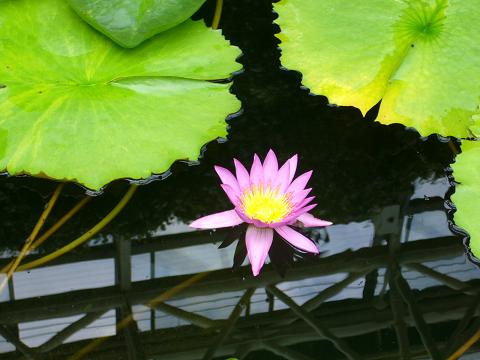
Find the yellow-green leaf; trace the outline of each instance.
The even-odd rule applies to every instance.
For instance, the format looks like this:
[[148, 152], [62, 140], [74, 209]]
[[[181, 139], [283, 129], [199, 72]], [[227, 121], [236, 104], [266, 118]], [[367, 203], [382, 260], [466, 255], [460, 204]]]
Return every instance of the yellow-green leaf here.
[[474, 0], [356, 0], [282, 0], [274, 6], [279, 15], [277, 22], [281, 28], [280, 34], [283, 66], [303, 72], [303, 82], [313, 93], [327, 96], [331, 103], [356, 106], [364, 113], [382, 99], [378, 120], [385, 124], [400, 123], [415, 128], [424, 136], [434, 133], [459, 137], [465, 137], [477, 134], [475, 115], [479, 113], [480, 97], [480, 22], [478, 18], [478, 2]]
[[92, 189], [97, 189], [117, 178], [147, 178], [153, 173], [163, 173], [177, 159], [197, 159], [201, 146], [210, 140], [226, 135], [225, 117], [239, 109], [240, 103], [229, 91], [229, 84], [215, 83], [208, 80], [226, 79], [242, 66], [234, 61], [239, 54], [238, 49], [229, 45], [220, 32], [206, 27], [203, 22], [190, 20], [147, 41], [134, 49], [122, 48], [93, 29], [78, 17], [64, 0], [2, 0], [0, 4], [0, 135], [0, 170], [6, 170], [11, 174], [29, 174], [58, 179], [74, 180]]
[[154, 35], [171, 28], [179, 24], [192, 16], [198, 9], [203, 4], [204, 0], [108, 0], [101, 1], [95, 0], [68, 0], [73, 9], [87, 22], [95, 28], [103, 33], [119, 44], [129, 48], [134, 47]]
[[454, 215], [455, 224], [465, 229], [470, 235], [470, 248], [473, 254], [480, 259], [480, 223], [479, 219], [480, 209], [480, 141], [462, 141], [462, 153], [457, 156], [456, 161], [452, 166], [455, 180], [458, 183], [455, 188], [455, 192], [451, 198], [457, 209]]

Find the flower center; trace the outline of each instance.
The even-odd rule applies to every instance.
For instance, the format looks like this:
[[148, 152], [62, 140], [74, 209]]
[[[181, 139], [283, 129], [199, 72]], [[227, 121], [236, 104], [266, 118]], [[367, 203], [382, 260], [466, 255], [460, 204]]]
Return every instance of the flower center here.
[[261, 185], [259, 186], [254, 186], [244, 191], [241, 197], [241, 204], [244, 214], [251, 219], [255, 219], [263, 222], [264, 223], [272, 223], [279, 222], [289, 214], [291, 210], [291, 205], [287, 195], [283, 194], [279, 194], [277, 189], [272, 190], [269, 186], [265, 188]]

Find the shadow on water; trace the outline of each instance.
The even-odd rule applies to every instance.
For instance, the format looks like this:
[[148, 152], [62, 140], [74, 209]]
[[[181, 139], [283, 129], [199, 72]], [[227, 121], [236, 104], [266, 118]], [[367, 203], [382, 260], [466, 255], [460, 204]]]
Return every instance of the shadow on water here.
[[[0, 294], [0, 359], [67, 359], [87, 348], [86, 359], [199, 359], [235, 357], [245, 359], [360, 359], [443, 359], [472, 335], [479, 325], [478, 310], [479, 290], [478, 269], [466, 258], [461, 236], [450, 232], [447, 199], [451, 190], [447, 170], [454, 157], [447, 142], [434, 136], [422, 140], [416, 132], [398, 125], [386, 126], [373, 122], [378, 106], [363, 117], [356, 108], [329, 106], [326, 97], [314, 96], [300, 86], [301, 74], [280, 68], [271, 2], [263, 0], [226, 1], [221, 24], [227, 37], [245, 53], [239, 60], [246, 70], [235, 76], [232, 91], [243, 102], [243, 110], [229, 120], [229, 141], [209, 142], [199, 165], [176, 162], [168, 178], [141, 186], [125, 210], [100, 234], [84, 246], [43, 267], [15, 274], [7, 290]], [[263, 156], [272, 147], [283, 161], [298, 152], [300, 171], [315, 170], [310, 184], [320, 204], [313, 214], [336, 223], [327, 229], [313, 229], [307, 234], [317, 242], [322, 256], [301, 258], [279, 245], [272, 250], [284, 258], [278, 266], [266, 265], [260, 277], [252, 278], [248, 264], [243, 262], [235, 241], [225, 248], [217, 249], [230, 230], [193, 232], [185, 225], [200, 216], [230, 208], [212, 168], [216, 163], [231, 169], [233, 156], [250, 165], [253, 151]], [[0, 178], [1, 243], [0, 264], [4, 265], [23, 242], [57, 184], [46, 179]], [[66, 244], [104, 216], [125, 192], [126, 181], [113, 183], [29, 258], [33, 259]], [[46, 225], [51, 225], [84, 195], [84, 190], [69, 183]], [[196, 16], [209, 18], [215, 4], [210, 0]], [[94, 338], [102, 338], [102, 343], [92, 347]], [[472, 347], [470, 357], [477, 358], [479, 353]], [[231, 270], [236, 252], [238, 268]]]

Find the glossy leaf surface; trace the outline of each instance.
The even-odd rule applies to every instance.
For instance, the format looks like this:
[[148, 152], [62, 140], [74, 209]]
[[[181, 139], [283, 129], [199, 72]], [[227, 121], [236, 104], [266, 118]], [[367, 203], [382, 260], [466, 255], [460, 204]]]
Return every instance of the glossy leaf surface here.
[[226, 42], [220, 32], [208, 28], [200, 21], [188, 21], [151, 39], [135, 49], [124, 49], [94, 30], [77, 16], [64, 0], [5, 0], [0, 2], [0, 117], [0, 170], [6, 170], [11, 174], [27, 174], [76, 181], [92, 189], [98, 189], [112, 180], [125, 177], [139, 179], [168, 170], [172, 162], [178, 159], [197, 159], [201, 146], [211, 140], [226, 134], [225, 117], [239, 109], [240, 103], [229, 91], [229, 85], [205, 81], [226, 78], [241, 67], [235, 60], [240, 51]]
[[462, 153], [458, 155], [456, 161], [452, 166], [454, 170], [454, 178], [457, 183], [452, 199], [457, 209], [454, 215], [455, 224], [465, 229], [470, 235], [470, 248], [473, 254], [480, 259], [480, 223], [478, 218], [480, 213], [480, 142], [476, 141], [462, 141]]
[[125, 47], [134, 47], [150, 37], [175, 26], [186, 20], [196, 12], [205, 0], [88, 0], [68, 0], [73, 9], [87, 22], [95, 28], [119, 44]]
[[385, 124], [398, 123], [415, 128], [424, 136], [434, 133], [459, 137], [465, 137], [480, 133], [477, 128], [480, 99], [480, 51], [478, 11], [478, 2], [474, 0], [368, 0], [343, 1], [339, 0], [282, 0], [274, 6], [279, 15], [277, 22], [281, 28], [280, 34], [283, 65], [290, 69], [301, 71], [303, 75], [303, 82], [313, 93], [328, 96], [330, 103], [355, 106], [365, 113], [382, 99], [378, 120]]

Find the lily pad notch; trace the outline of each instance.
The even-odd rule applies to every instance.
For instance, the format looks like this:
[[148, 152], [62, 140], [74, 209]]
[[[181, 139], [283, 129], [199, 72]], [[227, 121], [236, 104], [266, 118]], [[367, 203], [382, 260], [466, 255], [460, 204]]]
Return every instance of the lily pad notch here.
[[97, 190], [113, 180], [121, 178], [142, 179], [165, 172], [176, 159], [196, 160], [203, 145], [212, 140], [226, 135], [225, 117], [240, 110], [240, 102], [229, 90], [231, 84], [211, 81], [227, 79], [242, 66], [235, 61], [241, 51], [224, 40], [219, 30], [210, 29], [201, 21], [188, 20], [150, 39], [133, 49], [122, 48], [84, 22], [63, 0], [5, 0], [0, 3], [0, 82], [6, 86], [0, 90], [0, 168], [12, 175], [25, 174], [78, 182], [90, 189]]

